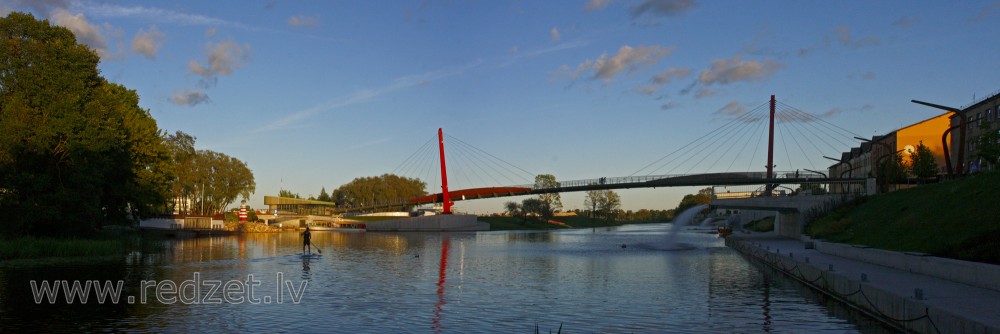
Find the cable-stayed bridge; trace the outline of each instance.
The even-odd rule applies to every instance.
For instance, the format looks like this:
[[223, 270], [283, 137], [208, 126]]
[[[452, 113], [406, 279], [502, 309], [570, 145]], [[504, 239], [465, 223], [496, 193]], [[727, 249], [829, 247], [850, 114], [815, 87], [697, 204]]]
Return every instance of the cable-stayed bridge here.
[[[428, 140], [393, 171], [405, 176], [428, 180], [428, 184], [440, 184], [441, 192], [413, 198], [402, 198], [379, 202], [372, 199], [376, 196], [353, 198], [337, 204], [339, 212], [377, 211], [440, 202], [446, 215], [455, 201], [540, 194], [602, 190], [694, 186], [728, 187], [733, 186], [759, 186], [751, 191], [737, 191], [748, 196], [767, 197], [796, 191], [795, 186], [812, 185], [826, 185], [828, 190], [857, 191], [865, 180], [852, 172], [862, 166], [854, 167], [843, 175], [826, 175], [816, 161], [824, 162], [824, 154], [839, 156], [839, 152], [854, 145], [856, 134], [806, 112], [776, 101], [772, 95], [770, 100], [749, 111], [741, 112], [721, 126], [661, 157], [627, 176], [594, 178], [543, 183], [532, 181], [536, 175], [446, 133], [439, 129], [437, 136]], [[776, 159], [794, 167], [793, 152], [800, 165], [811, 167], [784, 171], [774, 171]], [[449, 168], [453, 180], [461, 180], [463, 184], [480, 184], [449, 190]], [[765, 170], [752, 170], [759, 163], [764, 163]], [[748, 162], [746, 168], [738, 168], [738, 162]]]

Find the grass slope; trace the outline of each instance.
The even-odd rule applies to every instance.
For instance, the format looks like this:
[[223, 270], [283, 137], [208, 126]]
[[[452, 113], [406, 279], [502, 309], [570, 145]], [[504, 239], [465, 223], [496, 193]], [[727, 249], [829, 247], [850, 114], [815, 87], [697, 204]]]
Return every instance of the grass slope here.
[[809, 225], [806, 231], [814, 237], [836, 242], [865, 245], [890, 250], [922, 252], [944, 257], [1000, 264], [1000, 196], [997, 192], [1000, 188], [1000, 173], [990, 173], [963, 179], [928, 185], [871, 197], [835, 211]]

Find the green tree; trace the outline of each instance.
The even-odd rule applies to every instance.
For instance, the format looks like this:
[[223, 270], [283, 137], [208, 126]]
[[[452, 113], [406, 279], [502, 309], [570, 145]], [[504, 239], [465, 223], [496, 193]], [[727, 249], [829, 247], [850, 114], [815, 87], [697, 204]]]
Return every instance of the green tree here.
[[915, 152], [911, 157], [910, 171], [918, 178], [928, 178], [938, 175], [938, 165], [932, 151], [920, 141]]
[[599, 209], [603, 216], [608, 220], [614, 220], [618, 211], [620, 211], [621, 202], [620, 197], [617, 193], [611, 190], [604, 190], [604, 195], [602, 196], [602, 200], [599, 206]]
[[325, 187], [322, 187], [320, 193], [316, 199], [320, 201], [324, 201], [328, 202], [332, 201], [331, 197], [327, 192], [325, 189]]
[[[557, 181], [555, 176], [551, 174], [540, 174], [535, 177], [534, 189], [539, 189], [556, 188], [560, 187], [560, 183]], [[559, 193], [549, 193], [547, 194], [539, 194], [537, 198], [546, 203], [551, 210], [557, 212], [562, 209], [561, 197]]]
[[1000, 130], [997, 130], [995, 126], [990, 126], [977, 138], [976, 143], [978, 150], [976, 157], [986, 164], [982, 168], [985, 168], [995, 169], [998, 163], [1000, 163]]
[[342, 185], [333, 191], [332, 196], [333, 201], [340, 207], [354, 207], [376, 205], [384, 205], [388, 208], [400, 210], [409, 210], [413, 205], [405, 204], [406, 200], [426, 195], [426, 183], [418, 179], [403, 177], [392, 174], [384, 174], [380, 176], [356, 178], [349, 183]]
[[0, 211], [5, 213], [5, 222], [0, 229], [6, 236], [37, 235], [85, 235], [106, 223], [127, 223], [163, 209], [169, 183], [173, 177], [164, 135], [147, 111], [138, 106], [138, 96], [134, 91], [107, 81], [98, 74], [98, 54], [78, 42], [69, 30], [36, 20], [32, 15], [14, 12], [0, 19], [0, 108]]
[[675, 210], [678, 213], [682, 212], [691, 207], [703, 204], [710, 204], [713, 192], [713, 189], [710, 187], [699, 190], [697, 194], [689, 194], [685, 195], [679, 203]]
[[549, 220], [552, 216], [552, 210], [546, 202], [540, 199], [534, 198], [528, 198], [523, 200], [521, 206], [523, 211], [525, 215], [532, 214], [542, 218], [545, 221]]
[[302, 198], [299, 194], [291, 192], [292, 191], [281, 189], [279, 192], [279, 197], [292, 198], [300, 199]]
[[597, 209], [601, 202], [603, 198], [604, 194], [602, 190], [588, 190], [585, 196], [584, 207], [588, 207], [590, 208], [589, 212], [590, 218], [594, 218], [597, 213]]
[[620, 196], [612, 190], [591, 190], [586, 193], [584, 205], [586, 207], [590, 207], [590, 214], [591, 218], [601, 217], [609, 220], [613, 219], [614, 214], [619, 210], [621, 203]]
[[522, 217], [523, 212], [520, 204], [516, 202], [512, 201], [508, 201], [504, 203], [504, 208], [507, 213], [512, 217]]
[[898, 151], [886, 157], [881, 158], [877, 161], [878, 165], [878, 177], [876, 181], [879, 188], [879, 192], [888, 192], [891, 185], [896, 184], [905, 180], [907, 173], [907, 167], [903, 160], [902, 153]]

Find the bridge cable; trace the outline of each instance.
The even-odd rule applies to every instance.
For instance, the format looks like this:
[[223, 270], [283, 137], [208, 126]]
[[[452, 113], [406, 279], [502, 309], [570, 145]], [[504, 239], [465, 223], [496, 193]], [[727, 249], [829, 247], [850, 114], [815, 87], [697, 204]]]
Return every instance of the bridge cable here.
[[[787, 142], [793, 139], [788, 135], [785, 132], [784, 126], [775, 126], [779, 129], [779, 133], [781, 137], [781, 140], [779, 140], [781, 143], [785, 153], [786, 161], [788, 162], [789, 170], [793, 169], [794, 166], [791, 160], [791, 156], [788, 150]], [[779, 120], [779, 123], [785, 123], [782, 117], [776, 114], [776, 116]]]
[[742, 135], [738, 141], [743, 143], [743, 146], [738, 149], [736, 157], [731, 161], [730, 165], [726, 168], [725, 172], [731, 171], [733, 166], [746, 151], [746, 148], [752, 141], [753, 134], [758, 133], [764, 125], [764, 122], [757, 122], [756, 127], [746, 127], [747, 131]]
[[[705, 134], [691, 142], [690, 142], [670, 153], [650, 163], [629, 175], [629, 176], [633, 176], [637, 174], [673, 155], [683, 150], [689, 146], [698, 142], [705, 138], [710, 136], [719, 129], [716, 129]], [[731, 120], [722, 126], [720, 127], [725, 127], [731, 124], [739, 121], [739, 117]], [[648, 174], [646, 175], [652, 175], [655, 171]]]
[[661, 159], [662, 160], [667, 157], [676, 153], [681, 152], [679, 156], [673, 160], [668, 161], [653, 170], [647, 175], [651, 175], [663, 168], [675, 163], [679, 163], [674, 167], [670, 168], [667, 173], [668, 174], [672, 173], [674, 169], [679, 168], [682, 162], [690, 159], [686, 158], [682, 159], [686, 155], [701, 148], [701, 147], [710, 142], [701, 140], [702, 139], [711, 136], [718, 138], [718, 133], [730, 133], [731, 129], [747, 122], [751, 122], [757, 117], [753, 114], [759, 107], [757, 109], [740, 115], [722, 126], [707, 133], [703, 136], [693, 142], [689, 143]]
[[[452, 139], [461, 144], [466, 146], [481, 155], [487, 156], [499, 162], [496, 165], [501, 166], [506, 165], [518, 170], [526, 175], [531, 176], [533, 183], [533, 178], [538, 174], [524, 170], [524, 169], [506, 161], [488, 152], [468, 143], [448, 134], [444, 134], [449, 138]], [[508, 168], [502, 167], [513, 175], [518, 175], [514, 171]], [[489, 160], [488, 158], [483, 160]]]
[[[715, 147], [716, 143], [722, 143], [726, 142], [731, 137], [732, 137], [735, 131], [727, 131], [727, 133], [723, 135], [717, 136], [708, 144], [708, 147]], [[715, 149], [707, 154], [703, 155], [700, 159], [683, 173], [681, 174], [689, 174], [693, 170], [699, 166], [703, 161], [714, 154], [719, 147], [716, 147]], [[708, 166], [710, 167], [704, 170], [710, 170], [712, 166]], [[723, 141], [724, 138], [726, 141]], [[743, 125], [745, 126], [745, 122]]]
[[[806, 153], [801, 144], [801, 140], [792, 140], [799, 149], [799, 150], [802, 155], [807, 161], [811, 169], [817, 169], [815, 164], [810, 157], [812, 155]], [[789, 120], [787, 120], [790, 129], [789, 134], [790, 137], [794, 135], [790, 133], [793, 131], [797, 131], [801, 136], [802, 134], [801, 130], [792, 122]], [[808, 138], [804, 139], [808, 141]]]
[[422, 152], [426, 150], [430, 145], [433, 142], [434, 138], [431, 138], [421, 146], [408, 157], [398, 166], [393, 170], [392, 170], [391, 174], [396, 174], [397, 170], [401, 172], [408, 170], [408, 167], [416, 162], [416, 156], [422, 156]]
[[[811, 136], [806, 134], [805, 132], [810, 132], [815, 133], [815, 131], [809, 131], [804, 124], [797, 124], [801, 122], [790, 122], [789, 124], [792, 129], [798, 133], [800, 138], [804, 139], [800, 141], [795, 141], [802, 153], [806, 158], [809, 162], [811, 169], [817, 169], [815, 161], [810, 157], [815, 157], [815, 153], [820, 153], [824, 151], [815, 143], [814, 138], [818, 139], [818, 137], [814, 135]], [[808, 143], [816, 150], [813, 154], [806, 154], [805, 149], [802, 150], [801, 141], [804, 141]]]
[[[725, 144], [727, 141], [728, 143], [744, 141], [741, 139], [746, 135], [752, 130], [756, 130], [761, 125], [763, 125], [763, 122], [753, 122], [752, 120], [748, 120], [746, 124], [738, 130], [740, 132], [734, 132], [733, 139], [734, 137], [735, 141], [730, 141], [728, 140], [721, 143]], [[721, 153], [718, 157], [710, 166], [707, 170], [710, 170], [715, 167], [716, 164], [724, 158], [728, 156], [732, 150], [736, 149], [737, 145], [728, 145], [725, 151], [722, 155]], [[732, 159], [734, 163], [739, 157], [743, 153], [738, 150], [736, 152], [736, 157]], [[725, 170], [728, 172], [732, 165], [731, 163], [729, 167]], [[758, 126], [750, 125], [754, 123], [758, 123]]]
[[[824, 152], [815, 142], [814, 138], [818, 138], [815, 135], [811, 136], [802, 131], [810, 131], [803, 126], [792, 123], [791, 125], [792, 129], [799, 133], [799, 137], [800, 136], [817, 152]], [[807, 160], [808, 160], [813, 168], [817, 169], [818, 165], [809, 158], [812, 155], [806, 155]], [[824, 167], [820, 169], [826, 169]]]
[[[494, 184], [500, 184], [501, 182], [483, 168], [478, 161], [478, 159], [465, 152], [463, 147], [459, 145], [452, 145], [448, 147], [455, 149], [451, 151], [456, 156], [460, 158], [465, 168], [463, 168], [462, 173], [471, 173], [479, 180], [479, 184], [487, 184], [486, 180], [475, 170], [477, 169], [483, 172], [483, 174], [493, 180]], [[472, 187], [476, 184], [467, 178], [468, 183], [468, 187]]]
[[[471, 158], [473, 163], [483, 171], [483, 173], [491, 177], [494, 181], [493, 185], [502, 185], [502, 182], [492, 176], [497, 174], [511, 184], [516, 183], [508, 174], [508, 173], [516, 177], [516, 172], [513, 171], [498, 163], [492, 161], [486, 157], [474, 150], [469, 146], [458, 143], [458, 145], [453, 145], [456, 149], [464, 152]], [[482, 165], [484, 165], [492, 171], [488, 171], [480, 165]], [[477, 161], [482, 164], [477, 163]]]

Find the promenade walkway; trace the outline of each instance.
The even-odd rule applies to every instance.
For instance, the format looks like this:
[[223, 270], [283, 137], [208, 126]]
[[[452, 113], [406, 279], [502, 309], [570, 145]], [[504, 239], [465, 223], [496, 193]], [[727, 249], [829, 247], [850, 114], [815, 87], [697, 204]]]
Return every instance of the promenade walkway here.
[[749, 234], [737, 233], [727, 239], [727, 244], [745, 255], [781, 271], [807, 285], [828, 295], [845, 302], [875, 317], [889, 322], [906, 330], [921, 333], [1000, 333], [1000, 291], [956, 282], [944, 279], [828, 254], [812, 249], [807, 249], [807, 242], [798, 240], [778, 237], [773, 234]]

